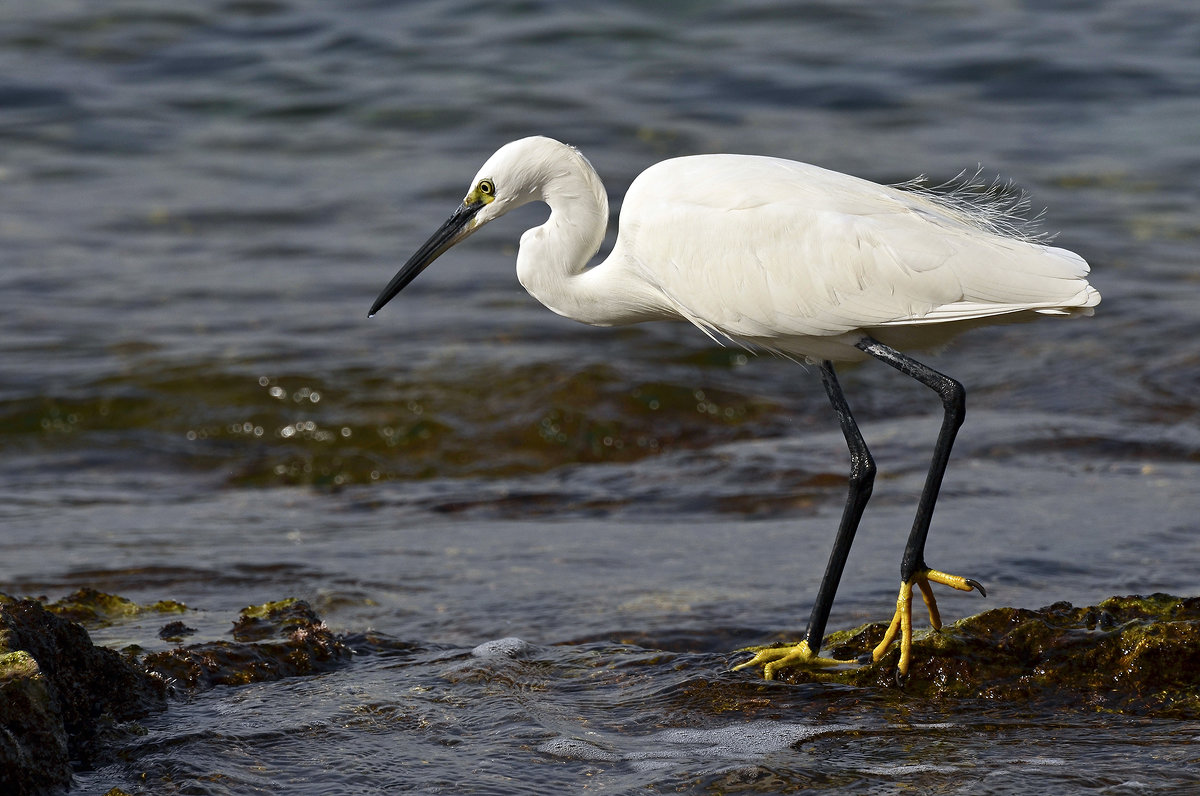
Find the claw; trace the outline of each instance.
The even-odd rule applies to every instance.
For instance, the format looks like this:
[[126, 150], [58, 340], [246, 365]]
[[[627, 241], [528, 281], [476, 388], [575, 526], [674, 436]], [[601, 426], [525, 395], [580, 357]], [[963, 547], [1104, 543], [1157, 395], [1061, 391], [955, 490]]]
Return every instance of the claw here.
[[907, 674], [911, 657], [912, 633], [911, 601], [913, 585], [918, 587], [929, 613], [931, 626], [936, 630], [940, 630], [942, 623], [930, 583], [939, 583], [963, 591], [978, 590], [982, 596], [987, 596], [984, 587], [977, 581], [929, 569], [918, 572], [910, 581], [902, 582], [897, 600], [897, 606], [891, 622], [882, 640], [872, 651], [873, 660], [878, 661], [883, 657], [899, 632], [900, 638], [900, 656], [897, 667], [897, 684], [902, 685]]
[[924, 579], [952, 587], [961, 591], [978, 590], [986, 596], [983, 586], [977, 581], [931, 569], [927, 569], [914, 575], [914, 580]]
[[912, 592], [914, 586], [918, 588], [929, 613], [931, 626], [937, 631], [943, 625], [930, 583], [938, 583], [962, 591], [977, 591], [986, 598], [986, 591], [979, 581], [925, 568], [915, 574], [910, 581], [902, 582], [897, 598], [896, 609], [882, 640], [870, 653], [855, 660], [840, 660], [821, 657], [810, 649], [806, 640], [793, 645], [749, 648], [743, 651], [756, 653], [751, 659], [732, 667], [733, 672], [755, 666], [762, 666], [764, 679], [773, 680], [779, 672], [791, 668], [820, 669], [848, 665], [862, 665], [881, 660], [897, 637], [900, 636], [900, 655], [895, 676], [896, 684], [901, 687], [905, 684], [911, 659], [912, 643]]
[[762, 665], [764, 679], [773, 681], [777, 672], [790, 668], [805, 668], [818, 669], [857, 663], [852, 661], [823, 658], [812, 652], [806, 640], [792, 646], [749, 648], [743, 651], [752, 651], [757, 652], [753, 658], [731, 668], [735, 671], [758, 665]]

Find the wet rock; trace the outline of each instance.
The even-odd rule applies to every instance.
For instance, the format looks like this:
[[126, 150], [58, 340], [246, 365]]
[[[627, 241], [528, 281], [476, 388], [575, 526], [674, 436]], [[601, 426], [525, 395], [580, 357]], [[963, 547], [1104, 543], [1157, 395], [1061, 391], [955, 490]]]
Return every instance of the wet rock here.
[[71, 781], [70, 757], [65, 728], [58, 714], [57, 703], [51, 692], [49, 683], [38, 667], [36, 660], [25, 651], [14, 651], [0, 656], [0, 772], [0, 790], [6, 793], [44, 793], [67, 787]]
[[175, 689], [200, 690], [219, 685], [239, 685], [327, 671], [343, 664], [352, 657], [353, 651], [342, 639], [331, 632], [312, 609], [304, 601], [289, 599], [244, 609], [233, 625], [234, 642], [220, 641], [201, 643], [147, 655], [142, 661], [146, 670]]
[[242, 642], [258, 641], [273, 638], [287, 638], [293, 631], [323, 627], [321, 619], [306, 602], [292, 598], [244, 608], [234, 622], [232, 634], [235, 640]]
[[[933, 698], [956, 698], [1053, 703], [1138, 714], [1194, 718], [1200, 717], [1200, 598], [1158, 595], [1114, 597], [1092, 607], [1077, 607], [1059, 602], [1036, 611], [1010, 608], [995, 609], [914, 638], [911, 666], [902, 687], [906, 695]], [[836, 658], [855, 658], [869, 653], [882, 637], [887, 625], [877, 623], [830, 635], [825, 650]], [[894, 688], [899, 649], [896, 643], [880, 661], [832, 675], [835, 681], [850, 685]], [[792, 669], [781, 678], [797, 683], [818, 679], [812, 673]]]
[[184, 638], [197, 632], [195, 628], [190, 627], [181, 621], [175, 621], [164, 625], [158, 632], [158, 637], [166, 641], [179, 642]]
[[[165, 708], [168, 689], [196, 690], [217, 685], [235, 685], [326, 671], [348, 661], [354, 653], [345, 641], [328, 630], [315, 612], [305, 602], [291, 599], [245, 608], [234, 623], [231, 641], [201, 643], [144, 656], [139, 660], [92, 644], [85, 628], [72, 619], [94, 625], [106, 625], [148, 612], [175, 613], [187, 610], [183, 604], [167, 601], [146, 606], [86, 588], [52, 604], [0, 595], [0, 795], [61, 793], [70, 785], [73, 765], [94, 765], [127, 723]], [[170, 622], [159, 634], [171, 640], [196, 632], [181, 622]]]
[[0, 794], [38, 794], [59, 792], [71, 783], [72, 760], [87, 765], [94, 764], [108, 738], [119, 732], [121, 725], [165, 708], [165, 692], [160, 681], [146, 674], [136, 663], [111, 650], [93, 646], [84, 627], [53, 614], [36, 601], [4, 598], [0, 602]]

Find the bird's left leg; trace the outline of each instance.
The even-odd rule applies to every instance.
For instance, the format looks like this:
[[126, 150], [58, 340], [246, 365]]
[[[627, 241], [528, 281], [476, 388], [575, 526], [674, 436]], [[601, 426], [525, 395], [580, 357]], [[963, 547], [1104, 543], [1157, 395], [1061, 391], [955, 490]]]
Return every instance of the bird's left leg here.
[[943, 421], [935, 446], [933, 457], [901, 564], [901, 584], [895, 613], [882, 641], [873, 651], [873, 658], [879, 661], [900, 631], [901, 651], [898, 669], [901, 677], [907, 673], [911, 656], [912, 627], [911, 604], [913, 585], [917, 586], [928, 609], [932, 626], [936, 630], [941, 628], [941, 620], [930, 584], [939, 583], [963, 591], [977, 590], [986, 597], [984, 587], [977, 581], [929, 569], [924, 560], [925, 545], [935, 505], [956, 435], [965, 417], [965, 391], [961, 384], [902, 353], [867, 336], [856, 347], [936, 391], [941, 398], [944, 409]]
[[793, 667], [821, 668], [854, 662], [819, 657], [819, 653], [832, 604], [862, 515], [872, 492], [876, 466], [855, 421], [842, 391], [831, 362], [827, 361], [820, 366], [821, 378], [832, 406], [838, 416], [850, 454], [850, 470], [847, 499], [833, 548], [813, 606], [805, 638], [797, 644], [755, 649], [756, 655], [750, 660], [736, 666], [735, 670], [756, 665], [762, 665], [765, 679], [773, 679], [776, 672]]

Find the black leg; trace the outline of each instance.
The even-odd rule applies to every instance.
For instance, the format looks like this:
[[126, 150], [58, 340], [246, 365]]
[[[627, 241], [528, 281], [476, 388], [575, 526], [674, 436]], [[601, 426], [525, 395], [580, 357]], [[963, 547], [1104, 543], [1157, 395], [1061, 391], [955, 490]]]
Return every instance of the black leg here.
[[[960, 383], [867, 336], [855, 344], [858, 348], [936, 391], [943, 401], [944, 417], [901, 566], [902, 580], [892, 621], [870, 657], [879, 662], [899, 633], [901, 642], [897, 671], [897, 682], [903, 682], [912, 657], [912, 632], [911, 599], [914, 586], [919, 589], [929, 611], [931, 624], [936, 630], [942, 625], [930, 583], [944, 584], [960, 591], [985, 590], [977, 581], [929, 569], [924, 562], [924, 551], [933, 512], [956, 435], [965, 416], [965, 392]], [[797, 644], [756, 648], [754, 657], [733, 669], [762, 666], [765, 679], [772, 680], [777, 672], [790, 667], [824, 668], [849, 662], [818, 657], [827, 620], [861, 516], [872, 492], [876, 467], [844, 398], [831, 363], [827, 361], [820, 366], [822, 380], [831, 403], [837, 413], [849, 449], [851, 462], [848, 495], [835, 543], [813, 607], [805, 639]]]
[[850, 454], [850, 467], [848, 495], [833, 548], [812, 609], [805, 639], [814, 656], [819, 652], [825, 631], [828, 618], [861, 517], [872, 492], [876, 466], [848, 406], [831, 362], [827, 361], [820, 366], [821, 379], [831, 403], [838, 417]]
[[804, 640], [794, 645], [754, 648], [755, 654], [752, 659], [734, 666], [734, 670], [762, 665], [765, 680], [774, 679], [776, 672], [791, 667], [819, 668], [854, 663], [850, 661], [821, 658], [819, 654], [829, 615], [861, 517], [872, 492], [876, 466], [856, 424], [837, 379], [832, 363], [826, 360], [820, 366], [821, 379], [831, 403], [839, 419], [850, 454], [850, 469], [847, 499], [833, 548], [813, 606]]
[[956, 435], [963, 422], [965, 414], [965, 391], [961, 384], [902, 353], [867, 336], [857, 344], [858, 348], [936, 391], [941, 398], [944, 409], [944, 418], [935, 446], [931, 463], [901, 565], [901, 578], [903, 582], [911, 582], [914, 575], [925, 568], [924, 551], [932, 516]]

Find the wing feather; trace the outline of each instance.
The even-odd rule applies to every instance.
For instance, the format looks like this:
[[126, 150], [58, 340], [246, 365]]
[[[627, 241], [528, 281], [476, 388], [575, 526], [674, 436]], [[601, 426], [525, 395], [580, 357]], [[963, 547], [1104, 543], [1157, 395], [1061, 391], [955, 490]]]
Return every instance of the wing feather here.
[[1087, 284], [1088, 263], [1070, 251], [997, 234], [927, 197], [796, 162], [748, 156], [716, 155], [667, 160], [647, 170], [629, 189], [621, 214], [621, 233], [615, 255], [661, 293], [667, 305], [709, 333], [739, 340], [834, 336], [872, 327], [949, 323], [1025, 311], [1071, 313], [1096, 304], [1099, 295]]

